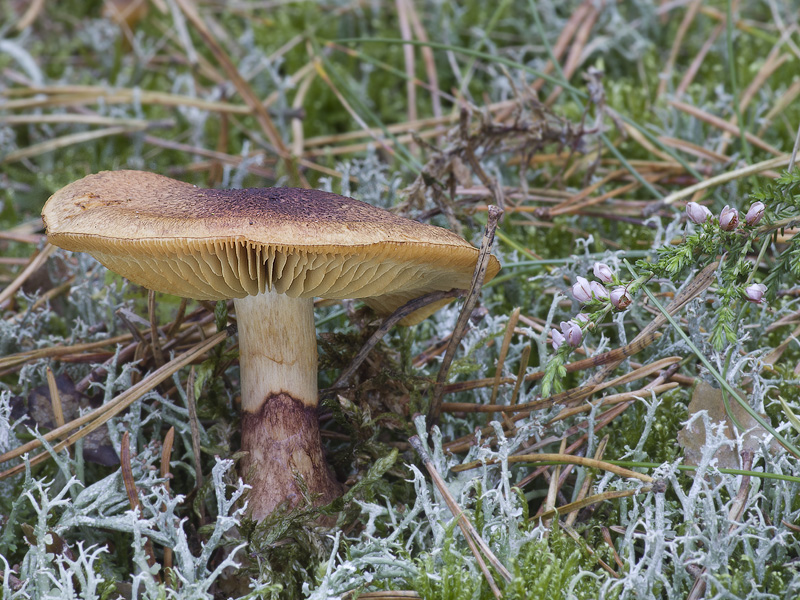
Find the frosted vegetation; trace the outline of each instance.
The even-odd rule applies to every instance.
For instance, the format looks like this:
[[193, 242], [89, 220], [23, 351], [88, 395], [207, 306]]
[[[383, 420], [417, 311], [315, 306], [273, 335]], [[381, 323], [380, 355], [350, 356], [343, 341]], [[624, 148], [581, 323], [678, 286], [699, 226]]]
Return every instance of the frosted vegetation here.
[[[514, 378], [530, 351], [524, 375], [546, 374], [520, 387], [490, 385], [450, 394], [447, 403], [524, 404], [592, 383], [599, 367], [567, 372], [565, 364], [624, 346], [659, 315], [647, 292], [665, 304], [689, 290], [701, 269], [722, 255], [727, 259], [704, 288], [640, 355], [625, 358], [607, 380], [677, 355], [680, 375], [698, 380], [663, 393], [641, 390], [627, 410], [598, 431], [606, 408], [596, 403], [564, 418], [558, 402], [514, 422], [512, 431], [494, 414], [449, 410], [429, 433], [424, 425], [429, 383], [438, 375], [440, 358], [412, 362], [452, 333], [462, 304], [456, 301], [413, 329], [395, 328], [376, 349], [354, 388], [326, 396], [323, 406], [333, 424], [325, 446], [334, 465], [350, 479], [347, 495], [328, 507], [279, 514], [259, 525], [246, 519], [247, 490], [237, 470], [236, 351], [230, 339], [193, 370], [184, 369], [109, 421], [98, 442], [85, 439], [58, 453], [42, 436], [47, 427], [21, 425], [13, 408], [47, 384], [46, 367], [77, 383], [103, 363], [39, 358], [0, 378], [0, 454], [36, 438], [52, 456], [42, 467], [21, 458], [1, 466], [25, 465], [23, 473], [0, 480], [0, 596], [1, 600], [287, 598], [336, 599], [389, 590], [412, 590], [424, 599], [469, 600], [495, 597], [451, 509], [407, 440], [418, 434], [456, 503], [509, 574], [508, 582], [490, 566], [505, 599], [800, 598], [800, 464], [791, 449], [799, 442], [798, 344], [785, 325], [796, 326], [800, 245], [786, 238], [800, 209], [800, 177], [797, 170], [778, 179], [731, 178], [702, 198], [712, 211], [673, 209], [642, 218], [644, 186], [601, 208], [621, 218], [567, 213], [530, 227], [518, 213], [507, 213], [494, 252], [505, 268], [486, 288], [450, 370], [449, 383], [493, 377], [514, 306], [534, 318], [516, 323], [500, 375]], [[551, 48], [578, 6], [551, 2], [425, 2], [424, 24], [437, 41], [490, 55], [436, 54], [443, 79], [442, 91], [462, 93], [473, 105], [465, 132], [456, 124], [446, 136], [395, 144], [391, 153], [373, 140], [347, 157], [308, 155], [326, 168], [313, 185], [457, 230], [479, 246], [485, 219], [469, 193], [460, 205], [429, 182], [450, 177], [454, 188], [480, 187], [489, 176], [516, 193], [544, 194], [549, 190], [578, 192], [602, 180], [593, 161], [575, 172], [526, 159], [570, 150], [583, 159], [602, 148], [606, 136], [636, 166], [664, 157], [622, 135], [621, 113], [660, 138], [678, 138], [708, 152], [730, 142], [725, 160], [703, 163], [700, 179], [772, 156], [663, 101], [654, 104], [645, 83], [657, 86], [681, 17], [672, 13], [665, 25], [652, 2], [610, 3], [599, 12], [584, 52], [591, 58], [570, 81], [586, 98], [564, 92], [549, 109], [530, 98], [516, 106], [521, 121], [539, 128], [511, 142], [495, 130], [484, 104], [517, 100], [548, 62], [541, 31]], [[92, 170], [139, 167], [207, 184], [186, 166], [205, 159], [194, 150], [231, 152], [215, 176], [218, 187], [290, 184], [253, 121], [236, 122], [222, 147], [218, 113], [196, 106], [167, 107], [145, 103], [140, 95], [151, 88], [196, 100], [240, 102], [230, 80], [204, 85], [189, 66], [203, 43], [189, 34], [176, 2], [168, 1], [161, 28], [152, 16], [123, 43], [119, 29], [94, 10], [73, 23], [68, 9], [48, 16], [67, 42], [53, 49], [42, 29], [16, 32], [0, 21], [0, 69], [12, 69], [18, 79], [0, 79], [3, 94], [21, 85], [97, 84], [134, 91], [128, 102], [91, 104], [93, 116], [157, 121], [186, 147], [164, 149], [140, 129], [0, 164], [0, 230], [33, 222], [49, 192]], [[267, 98], [282, 139], [292, 140], [293, 99], [303, 80], [291, 78], [312, 59], [274, 46], [307, 34], [317, 67], [343, 95], [315, 80], [304, 109], [306, 137], [354, 130], [354, 114], [373, 127], [407, 120], [402, 78], [374, 61], [402, 65], [400, 46], [364, 46], [356, 58], [330, 54], [319, 43], [347, 36], [397, 37], [396, 3], [330, 3], [275, 11], [273, 24], [227, 12], [214, 21], [258, 98]], [[26, 351], [104, 340], [126, 332], [119, 313], [148, 316], [142, 293], [86, 256], [58, 251], [46, 263], [51, 282], [73, 281], [69, 293], [36, 305], [47, 289], [22, 289], [0, 317], [0, 358]], [[800, 115], [798, 102], [780, 104], [797, 88], [796, 11], [792, 2], [765, 2], [748, 8], [729, 35], [749, 52], [736, 54], [737, 83], [729, 81], [725, 30], [683, 100], [731, 119], [743, 85], [753, 80], [773, 46], [787, 52], [786, 65], [755, 92], [746, 121], [775, 147], [790, 153]], [[375, 325], [357, 304], [346, 302], [317, 310], [322, 388], [331, 385]], [[540, 465], [514, 462], [515, 455], [559, 451], [559, 442], [586, 432], [580, 456], [620, 461], [650, 482], [588, 467], [550, 466], [548, 480], [516, 485]], [[0, 157], [85, 129], [69, 122], [15, 128], [0, 121]], [[85, 393], [106, 404], [146, 373], [118, 350], [115, 359]], [[694, 384], [745, 390], [741, 404], [726, 396], [739, 422], [758, 414], [771, 428], [715, 421]], [[600, 264], [608, 266], [609, 289], [622, 285], [631, 292], [631, 306], [576, 296], [573, 286]], [[577, 501], [587, 480], [589, 495], [607, 495], [576, 514], [535, 516], [554, 478], [567, 473], [555, 506]], [[692, 56], [677, 58], [684, 71], [722, 17], [724, 2], [684, 44]], [[176, 57], [147, 79], [141, 67], [165, 51], [165, 26]], [[756, 224], [745, 224], [749, 207], [759, 200], [768, 207], [761, 225], [775, 228], [756, 239]], [[684, 171], [656, 184], [662, 196], [696, 180]], [[129, 439], [134, 508], [119, 463], [125, 440]], [[169, 478], [161, 476], [163, 441], [169, 428], [175, 428]], [[86, 461], [84, 447], [98, 443], [109, 450], [113, 465]], [[737, 208], [741, 227], [725, 231], [718, 219], [725, 204]], [[640, 390], [640, 381], [622, 381], [588, 399]], [[485, 426], [462, 452], [446, 452], [445, 445]], [[164, 296], [157, 311], [164, 323], [174, 318], [178, 302]], [[8, 256], [28, 257], [31, 246], [11, 243]], [[189, 405], [195, 398], [201, 415], [192, 431]], [[579, 331], [558, 328], [583, 313]], [[627, 199], [636, 202], [636, 220], [622, 209]], [[753, 271], [754, 256], [763, 250], [765, 268]], [[464, 150], [473, 141], [479, 173]], [[200, 443], [200, 473], [193, 450], [193, 436]], [[164, 571], [165, 549], [172, 549], [172, 568]], [[68, 57], [87, 54], [90, 67]], [[787, 36], [762, 24], [779, 22]], [[771, 357], [784, 339], [783, 356]], [[327, 11], [343, 16], [336, 26]]]

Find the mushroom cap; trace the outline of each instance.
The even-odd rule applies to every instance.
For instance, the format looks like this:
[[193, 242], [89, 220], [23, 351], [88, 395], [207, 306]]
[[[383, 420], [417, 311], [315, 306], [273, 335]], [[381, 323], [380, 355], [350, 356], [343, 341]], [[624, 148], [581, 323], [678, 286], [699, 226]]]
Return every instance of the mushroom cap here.
[[[291, 297], [359, 298], [381, 314], [390, 314], [408, 301], [433, 291], [469, 287], [479, 252], [475, 247], [448, 230], [406, 219], [357, 200], [322, 191], [290, 188], [203, 189], [153, 173], [125, 170], [92, 174], [59, 190], [46, 202], [42, 214], [50, 242], [67, 250], [88, 252], [110, 269], [149, 289], [201, 300], [240, 298], [273, 290]], [[421, 321], [447, 301], [420, 309], [402, 321], [405, 325]], [[500, 269], [499, 261], [492, 255], [485, 279], [489, 281]]]

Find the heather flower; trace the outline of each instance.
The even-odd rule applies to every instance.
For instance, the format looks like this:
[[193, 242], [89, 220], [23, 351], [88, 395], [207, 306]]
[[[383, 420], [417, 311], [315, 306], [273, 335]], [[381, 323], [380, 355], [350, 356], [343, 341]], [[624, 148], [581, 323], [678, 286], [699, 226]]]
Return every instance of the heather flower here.
[[755, 226], [762, 218], [764, 214], [765, 210], [765, 205], [762, 201], [758, 201], [751, 205], [746, 215], [745, 221], [748, 226]]
[[551, 331], [552, 345], [553, 349], [557, 351], [562, 344], [563, 344], [565, 340], [565, 336], [559, 331], [554, 328]]
[[686, 206], [687, 217], [694, 223], [701, 224], [712, 218], [712, 213], [708, 208], [695, 202], [689, 202]]
[[726, 205], [721, 212], [719, 218], [719, 223], [721, 228], [726, 231], [732, 231], [737, 227], [739, 220], [739, 216], [736, 209]]
[[582, 338], [582, 331], [580, 325], [571, 320], [566, 322], [561, 322], [561, 330], [567, 343], [573, 347], [577, 347], [580, 345]]
[[595, 262], [593, 266], [593, 272], [596, 278], [605, 283], [611, 283], [613, 280], [613, 274], [609, 266], [603, 263]]
[[592, 289], [588, 280], [578, 275], [577, 281], [572, 287], [572, 293], [576, 300], [582, 303], [590, 302], [592, 298]]
[[561, 345], [565, 342], [573, 347], [577, 347], [580, 345], [582, 338], [582, 332], [580, 326], [576, 322], [572, 321], [560, 322], [561, 330], [553, 328], [551, 332], [552, 345], [554, 350], [558, 350]]
[[609, 295], [607, 290], [602, 284], [593, 281], [590, 285], [591, 292], [595, 299], [601, 300], [608, 299]]
[[618, 287], [610, 292], [610, 300], [613, 306], [619, 310], [626, 310], [632, 302], [632, 298], [628, 291], [625, 287]]
[[744, 293], [746, 300], [753, 303], [757, 304], [761, 304], [763, 302], [763, 298], [767, 288], [764, 284], [759, 283], [757, 284], [753, 284], [744, 289]]

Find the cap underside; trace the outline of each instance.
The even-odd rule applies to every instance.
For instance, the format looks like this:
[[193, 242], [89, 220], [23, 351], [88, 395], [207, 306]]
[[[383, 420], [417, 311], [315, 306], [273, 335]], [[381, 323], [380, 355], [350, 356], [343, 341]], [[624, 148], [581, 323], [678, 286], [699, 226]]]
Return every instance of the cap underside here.
[[[200, 300], [238, 298], [273, 291], [293, 297], [360, 298], [379, 313], [387, 315], [409, 301], [432, 291], [469, 287], [479, 251], [449, 231], [400, 218], [350, 198], [319, 192], [321, 203], [304, 195], [306, 190], [295, 191], [303, 201], [297, 208], [284, 198], [293, 190], [235, 190], [230, 198], [244, 198], [247, 203], [263, 202], [268, 219], [253, 209], [248, 215], [219, 215], [229, 228], [226, 234], [185, 197], [201, 202], [213, 198], [215, 212], [226, 206], [220, 191], [202, 190], [158, 175], [122, 171], [123, 186], [114, 186], [110, 180], [114, 173], [90, 176], [54, 194], [43, 211], [51, 243], [70, 250], [89, 252], [108, 268], [149, 289]], [[182, 227], [175, 207], [167, 207], [169, 232], [156, 220], [157, 202], [138, 207], [139, 197], [159, 194], [155, 188], [139, 195], [133, 188], [138, 181], [163, 187], [162, 206], [177, 198], [192, 213]], [[404, 325], [418, 322], [442, 304], [422, 309], [404, 320]], [[492, 256], [485, 280], [490, 280], [499, 270], [499, 262]], [[281, 243], [269, 243], [273, 228], [279, 230]], [[289, 212], [297, 212], [304, 225], [299, 229]], [[238, 223], [244, 223], [248, 236], [234, 230]], [[90, 186], [91, 180], [99, 180], [104, 186]], [[411, 241], [416, 228], [421, 240]], [[390, 233], [379, 229], [384, 220]], [[278, 207], [270, 194], [280, 196]], [[257, 225], [257, 235], [250, 235], [253, 225]], [[241, 211], [241, 203], [237, 202], [234, 210]], [[287, 237], [298, 243], [285, 244]], [[307, 229], [313, 229], [316, 234], [308, 236]]]

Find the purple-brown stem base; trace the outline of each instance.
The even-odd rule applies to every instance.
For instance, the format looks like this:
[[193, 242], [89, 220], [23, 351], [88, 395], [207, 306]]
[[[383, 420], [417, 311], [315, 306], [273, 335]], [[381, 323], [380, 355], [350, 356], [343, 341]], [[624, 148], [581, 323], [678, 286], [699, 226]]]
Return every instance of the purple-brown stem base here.
[[242, 460], [242, 476], [251, 487], [248, 503], [248, 512], [254, 520], [260, 521], [283, 503], [290, 508], [305, 503], [303, 491], [298, 483], [298, 478], [302, 477], [311, 503], [316, 506], [328, 504], [342, 493], [342, 486], [335, 478], [326, 461], [321, 443], [316, 407], [309, 407], [287, 394], [282, 393], [268, 397], [257, 412], [244, 412], [242, 416], [242, 450], [248, 453]]

